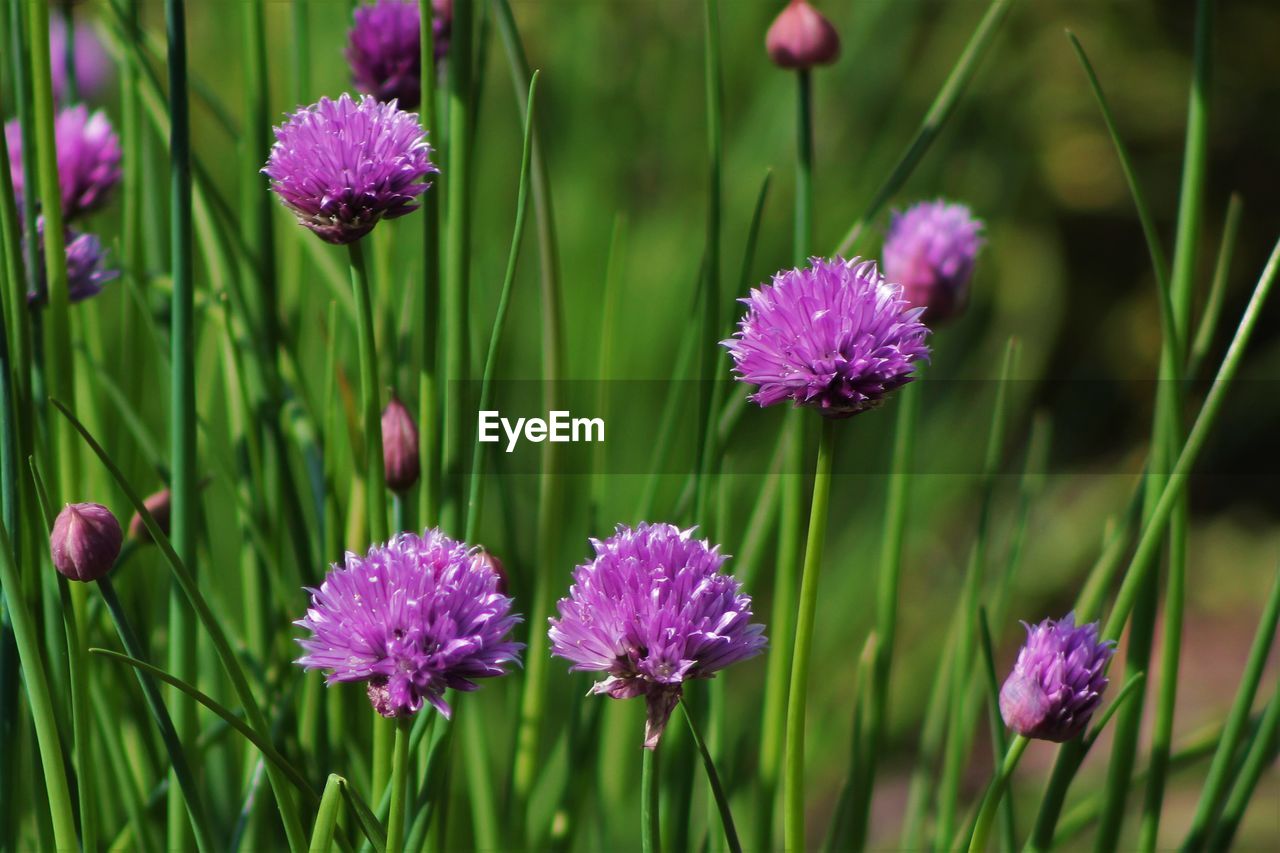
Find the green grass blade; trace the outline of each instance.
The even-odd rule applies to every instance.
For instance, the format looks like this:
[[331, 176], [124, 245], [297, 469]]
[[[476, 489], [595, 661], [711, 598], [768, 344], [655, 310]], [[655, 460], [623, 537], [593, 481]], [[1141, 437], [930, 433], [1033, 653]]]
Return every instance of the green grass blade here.
[[338, 775], [331, 773], [328, 777], [321, 799], [313, 829], [309, 849], [310, 853], [329, 853], [334, 842], [334, 835], [342, 804], [342, 786], [346, 781]]
[[340, 785], [343, 796], [348, 806], [352, 811], [362, 832], [377, 853], [387, 853], [387, 840], [385, 828], [378, 820], [355, 788], [350, 785], [347, 781], [343, 780]]
[[1260, 619], [1238, 689], [1225, 721], [1222, 736], [1205, 779], [1183, 849], [1200, 849], [1207, 839], [1233, 776], [1233, 763], [1245, 731], [1249, 716], [1280, 620], [1280, 572], [1278, 572]]
[[702, 759], [717, 810], [720, 816], [727, 844], [731, 853], [741, 853], [742, 847], [738, 837], [728, 797], [723, 787], [712, 756], [703, 739], [685, 702], [681, 701], [680, 706], [689, 728], [689, 732]]
[[845, 255], [853, 249], [866, 224], [875, 217], [911, 174], [949, 119], [1013, 4], [1013, 0], [993, 0], [925, 115], [913, 139], [871, 200], [863, 213], [853, 224], [836, 250], [836, 254]]
[[1209, 292], [1188, 357], [1187, 377], [1195, 377], [1212, 345], [1217, 329], [1232, 261], [1239, 231], [1242, 209], [1240, 194], [1233, 193], [1228, 205], [1219, 251]]
[[1280, 739], [1280, 683], [1278, 683], [1261, 722], [1249, 746], [1245, 760], [1238, 773], [1221, 818], [1206, 848], [1212, 850], [1229, 850], [1254, 792], [1261, 777], [1268, 767], [1274, 764], [1278, 743]]

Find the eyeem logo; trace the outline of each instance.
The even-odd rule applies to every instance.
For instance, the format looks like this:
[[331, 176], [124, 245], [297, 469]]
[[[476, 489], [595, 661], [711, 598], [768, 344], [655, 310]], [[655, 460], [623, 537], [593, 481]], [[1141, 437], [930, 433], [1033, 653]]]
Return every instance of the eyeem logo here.
[[484, 410], [478, 412], [478, 442], [496, 443], [502, 440], [499, 429], [504, 433], [507, 441], [506, 452], [511, 453], [522, 438], [535, 443], [546, 441], [557, 442], [603, 442], [605, 438], [605, 424], [603, 418], [573, 418], [568, 411], [550, 411], [546, 420], [539, 418], [517, 418], [514, 422], [501, 416], [498, 411]]

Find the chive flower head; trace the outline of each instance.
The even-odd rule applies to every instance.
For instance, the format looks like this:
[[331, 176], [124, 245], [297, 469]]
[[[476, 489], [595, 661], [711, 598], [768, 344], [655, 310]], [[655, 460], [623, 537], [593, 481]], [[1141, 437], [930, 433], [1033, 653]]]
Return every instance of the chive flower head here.
[[[413, 110], [419, 105], [421, 97], [421, 61], [420, 14], [417, 0], [376, 0], [374, 4], [356, 7], [345, 53], [357, 89], [383, 102], [396, 101], [402, 109]], [[438, 63], [447, 54], [452, 13], [452, 0], [433, 0], [432, 28], [434, 57]]]
[[506, 638], [521, 617], [511, 613], [511, 599], [497, 592], [498, 578], [478, 552], [432, 529], [421, 535], [400, 533], [387, 543], [373, 546], [364, 557], [348, 552], [343, 566], [334, 565], [319, 588], [308, 588], [313, 598], [306, 617], [293, 623], [310, 631], [311, 636], [298, 641], [305, 653], [295, 662], [308, 669], [328, 670], [327, 684], [364, 681], [373, 708], [385, 717], [414, 716], [427, 702], [448, 718], [452, 711], [442, 696], [447, 688], [468, 692], [478, 689], [477, 680], [506, 674], [506, 665], [517, 662], [522, 645]]
[[95, 503], [66, 504], [56, 518], [50, 536], [50, 549], [53, 565], [58, 572], [71, 580], [82, 582], [94, 581], [108, 574], [114, 565], [122, 547], [123, 533], [118, 520], [106, 507]]
[[732, 356], [737, 379], [759, 387], [749, 398], [764, 407], [790, 400], [796, 405], [813, 407], [826, 417], [846, 418], [880, 404], [888, 393], [912, 380], [915, 363], [930, 355], [925, 340], [929, 331], [920, 320], [922, 308], [913, 308], [903, 299], [901, 287], [887, 282], [873, 261], [812, 258], [808, 267], [782, 271], [741, 301], [748, 307], [734, 337], [722, 342]]
[[594, 684], [591, 692], [621, 699], [644, 696], [647, 707], [645, 748], [655, 748], [688, 680], [713, 677], [718, 670], [761, 653], [766, 644], [763, 625], [752, 623], [751, 598], [740, 593], [740, 582], [720, 570], [727, 558], [705, 540], [694, 539], [694, 529], [682, 530], [670, 524], [641, 524], [634, 528], [619, 525], [612, 538], [592, 541], [596, 556], [575, 569], [569, 595], [558, 602], [559, 617], [549, 619], [552, 653], [572, 663], [571, 671], [606, 672], [607, 678]]
[[[118, 277], [119, 271], [105, 266], [107, 254], [99, 238], [92, 234], [79, 232], [68, 227], [65, 231], [65, 251], [69, 300], [72, 304], [86, 300], [100, 293], [108, 283]], [[28, 293], [28, 304], [34, 307], [43, 307], [48, 301], [44, 246], [43, 218], [37, 221], [39, 256], [36, 266], [37, 291]]]
[[[105, 114], [100, 111], [90, 113], [83, 104], [61, 109], [55, 119], [55, 137], [63, 219], [68, 223], [104, 206], [121, 178], [121, 148], [119, 139]], [[17, 119], [7, 122], [5, 129], [10, 158], [10, 168], [15, 194], [20, 198], [25, 188], [22, 161], [22, 134]]]
[[905, 211], [893, 213], [883, 248], [883, 265], [886, 276], [903, 287], [904, 296], [910, 304], [926, 308], [924, 318], [932, 327], [957, 315], [967, 306], [970, 284], [976, 257], [983, 243], [982, 233], [983, 223], [973, 217], [967, 205], [939, 201], [917, 203]]
[[336, 101], [324, 98], [314, 105], [300, 108], [275, 130], [276, 139], [263, 172], [270, 180], [272, 189], [303, 225], [331, 244], [349, 244], [369, 233], [380, 220], [401, 217], [417, 209], [417, 197], [428, 188], [427, 176], [438, 171], [429, 158], [431, 151], [416, 114], [400, 110], [395, 103], [382, 103], [366, 95], [358, 103], [345, 93]]
[[[79, 21], [73, 26], [74, 40], [74, 70], [78, 94], [80, 99], [92, 99], [103, 92], [112, 78], [112, 63], [91, 25]], [[63, 102], [67, 93], [67, 81], [65, 57], [67, 30], [63, 15], [52, 15], [49, 19], [52, 92], [56, 102]]]
[[1076, 626], [1073, 612], [1058, 621], [1048, 619], [1034, 626], [1026, 625], [1027, 639], [1018, 656], [1013, 670], [1001, 689], [999, 703], [1002, 717], [1011, 730], [1026, 737], [1061, 742], [1071, 740], [1083, 731], [1100, 702], [1108, 683], [1105, 670], [1114, 652], [1114, 642], [1099, 640], [1098, 623]]

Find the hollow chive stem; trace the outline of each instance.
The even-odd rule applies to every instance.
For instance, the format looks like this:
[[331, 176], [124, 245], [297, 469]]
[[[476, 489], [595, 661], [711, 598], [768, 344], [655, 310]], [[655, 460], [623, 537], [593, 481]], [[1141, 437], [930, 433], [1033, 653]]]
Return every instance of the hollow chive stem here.
[[1010, 744], [998, 773], [985, 796], [978, 816], [976, 820], [968, 848], [971, 853], [984, 850], [999, 806], [1008, 785], [1010, 779], [1030, 741], [1025, 737], [1017, 735]]
[[796, 625], [786, 723], [786, 750], [784, 772], [784, 832], [786, 850], [805, 851], [805, 826], [804, 756], [808, 677], [818, 590], [818, 580], [826, 531], [836, 424], [834, 420], [824, 418], [818, 449], [807, 542], [802, 570], [799, 609]]
[[723, 787], [711, 753], [703, 739], [692, 714], [682, 700], [680, 706], [687, 723], [692, 739], [702, 758], [715, 803], [721, 819], [727, 845], [730, 853], [742, 853], [742, 847], [738, 835], [727, 795]]
[[361, 408], [365, 442], [366, 492], [369, 537], [371, 542], [382, 542], [387, 538], [388, 520], [379, 400], [378, 368], [374, 330], [373, 308], [368, 271], [362, 239], [348, 244], [351, 282], [356, 313], [359, 365], [361, 380]]
[[641, 837], [642, 853], [661, 853], [659, 797], [660, 792], [657, 748], [644, 750], [642, 765]]
[[391, 797], [387, 828], [387, 853], [399, 853], [404, 846], [405, 818], [410, 797], [409, 790], [409, 748], [411, 733], [411, 722], [408, 718], [395, 721], [395, 737], [394, 754], [391, 772]]
[[[169, 754], [171, 765], [178, 782], [197, 847], [202, 851], [210, 851], [218, 849], [210, 833], [199, 790], [185, 757], [185, 751], [153, 677], [144, 671], [135, 669], [137, 679]], [[133, 630], [109, 576], [98, 578], [97, 584], [125, 651], [130, 657], [146, 661], [146, 652]]]

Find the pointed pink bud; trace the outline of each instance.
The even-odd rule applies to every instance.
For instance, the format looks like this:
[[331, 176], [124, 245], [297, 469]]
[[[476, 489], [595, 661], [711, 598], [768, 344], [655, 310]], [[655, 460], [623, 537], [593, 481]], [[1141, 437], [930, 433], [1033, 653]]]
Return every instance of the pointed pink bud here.
[[50, 537], [50, 547], [53, 563], [58, 572], [72, 580], [84, 582], [94, 581], [106, 575], [113, 566], [122, 546], [123, 534], [118, 521], [106, 507], [93, 503], [67, 504], [56, 518]]
[[781, 68], [802, 70], [833, 63], [840, 54], [840, 42], [838, 34], [831, 22], [804, 0], [792, 0], [773, 22], [766, 36], [766, 48], [773, 62]]
[[383, 412], [381, 422], [385, 476], [387, 487], [396, 492], [403, 492], [413, 487], [420, 476], [419, 434], [410, 412], [394, 395]]

